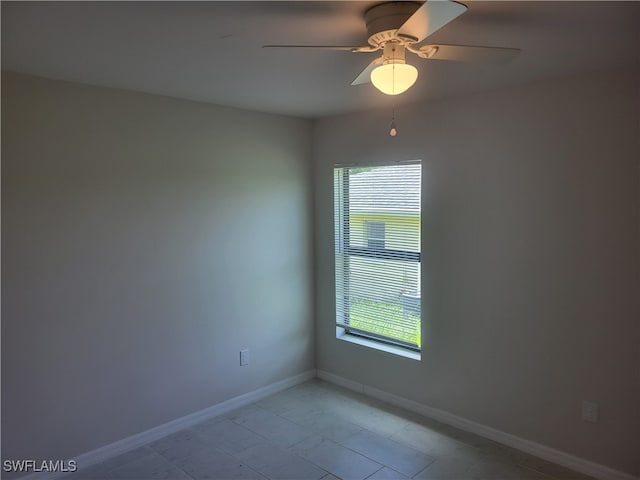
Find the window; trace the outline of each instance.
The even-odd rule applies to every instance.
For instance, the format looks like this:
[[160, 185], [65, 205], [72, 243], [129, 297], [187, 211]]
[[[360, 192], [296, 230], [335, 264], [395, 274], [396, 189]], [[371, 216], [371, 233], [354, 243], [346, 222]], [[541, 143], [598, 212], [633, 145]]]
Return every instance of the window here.
[[391, 165], [362, 167], [338, 166], [334, 168], [334, 192], [336, 303], [336, 322], [339, 337], [356, 337], [373, 346], [390, 345], [406, 350], [421, 351], [421, 297], [420, 284], [421, 238], [421, 165], [419, 161]]
[[367, 244], [369, 248], [384, 249], [385, 247], [385, 223], [382, 221], [372, 221], [366, 220], [367, 234]]

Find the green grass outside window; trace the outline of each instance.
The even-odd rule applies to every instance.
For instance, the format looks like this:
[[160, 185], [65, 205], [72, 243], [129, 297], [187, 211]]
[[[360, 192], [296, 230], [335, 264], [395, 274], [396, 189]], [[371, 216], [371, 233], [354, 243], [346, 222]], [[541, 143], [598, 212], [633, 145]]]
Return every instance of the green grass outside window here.
[[[421, 346], [421, 321], [420, 316], [413, 313], [403, 313], [403, 309], [401, 304], [386, 303], [360, 299], [354, 299], [351, 305], [350, 312], [350, 319], [349, 324], [354, 328], [396, 339], [405, 342]], [[380, 321], [384, 319], [384, 324]]]

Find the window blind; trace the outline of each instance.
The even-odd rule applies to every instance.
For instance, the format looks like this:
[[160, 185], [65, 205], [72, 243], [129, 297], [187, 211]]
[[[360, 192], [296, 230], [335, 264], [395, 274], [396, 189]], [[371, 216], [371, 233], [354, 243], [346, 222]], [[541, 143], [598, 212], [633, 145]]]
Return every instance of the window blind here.
[[336, 324], [348, 333], [419, 350], [421, 343], [421, 287], [420, 282], [421, 238], [421, 163], [415, 162], [381, 166], [338, 166], [334, 168], [334, 199], [336, 302]]

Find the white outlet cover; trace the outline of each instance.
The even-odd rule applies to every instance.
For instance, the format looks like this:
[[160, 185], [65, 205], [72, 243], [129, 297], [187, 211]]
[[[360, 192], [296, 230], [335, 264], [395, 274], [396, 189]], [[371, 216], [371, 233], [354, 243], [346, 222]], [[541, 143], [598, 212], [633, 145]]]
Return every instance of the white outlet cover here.
[[240, 351], [240, 366], [243, 366], [248, 365], [249, 361], [249, 353], [248, 349], [246, 349]]
[[582, 419], [587, 422], [596, 423], [598, 422], [599, 412], [598, 403], [584, 400], [582, 403]]

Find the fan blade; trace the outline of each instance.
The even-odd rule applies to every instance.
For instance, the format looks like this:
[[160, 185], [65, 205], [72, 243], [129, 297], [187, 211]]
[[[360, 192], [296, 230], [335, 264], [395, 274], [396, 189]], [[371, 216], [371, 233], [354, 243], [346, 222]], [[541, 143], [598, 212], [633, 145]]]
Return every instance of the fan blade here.
[[350, 85], [358, 85], [370, 82], [371, 72], [379, 65], [383, 64], [383, 57], [379, 57], [372, 61], [356, 78]]
[[505, 63], [513, 59], [519, 54], [520, 50], [516, 48], [488, 47], [479, 46], [449, 45], [437, 44], [435, 45], [425, 45], [420, 47], [418, 55], [424, 58], [440, 60], [481, 63]]
[[322, 45], [263, 45], [262, 48], [285, 48], [308, 49], [322, 49], [326, 50], [349, 51], [353, 51], [369, 47], [351, 46]]
[[462, 4], [447, 0], [428, 0], [397, 30], [397, 35], [401, 37], [406, 37], [415, 38], [418, 43], [466, 11], [467, 7]]

